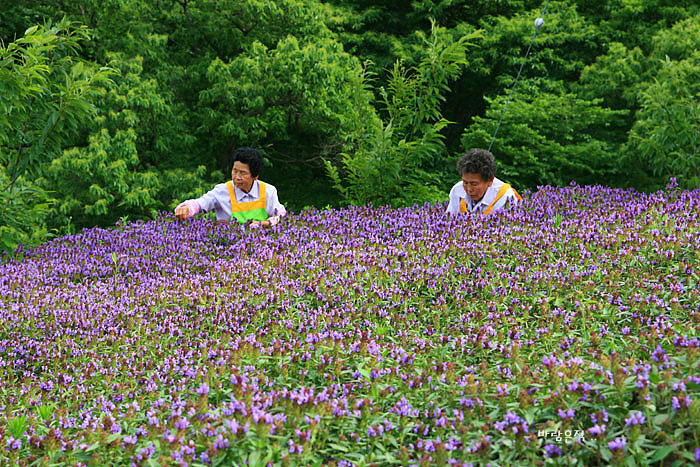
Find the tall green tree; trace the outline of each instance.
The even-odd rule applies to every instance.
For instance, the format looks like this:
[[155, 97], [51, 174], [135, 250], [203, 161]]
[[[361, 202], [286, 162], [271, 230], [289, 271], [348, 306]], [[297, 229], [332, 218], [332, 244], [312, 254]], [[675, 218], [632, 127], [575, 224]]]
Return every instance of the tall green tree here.
[[620, 150], [620, 166], [628, 183], [642, 188], [653, 189], [663, 187], [671, 176], [677, 177], [681, 186], [691, 188], [698, 187], [698, 91], [698, 49], [700, 45], [700, 14], [696, 14], [668, 28], [664, 28], [651, 35], [652, 39], [631, 48], [619, 42], [613, 42], [606, 53], [585, 69], [577, 86], [582, 96], [602, 96], [604, 103], [615, 109], [626, 109], [630, 112], [624, 127], [626, 143]]
[[601, 1], [575, 0], [576, 8], [599, 25], [600, 36], [609, 41], [619, 42], [630, 48], [639, 47], [643, 50], [650, 50], [654, 45], [654, 37], [655, 33], [669, 28], [679, 22], [700, 12], [700, 4], [694, 0], [607, 0]]
[[[520, 82], [520, 92], [514, 95], [507, 108], [507, 120], [498, 131], [492, 150], [496, 156], [499, 167], [499, 176], [518, 186], [533, 189], [539, 185], [564, 185], [573, 180], [583, 184], [610, 184], [617, 180], [619, 151], [622, 141], [616, 141], [613, 133], [616, 126], [622, 125], [625, 112], [611, 110], [600, 106], [601, 99], [587, 100], [567, 91], [564, 83], [540, 79]], [[462, 138], [462, 144], [465, 149], [473, 147], [489, 147], [507, 98], [501, 95], [491, 102], [485, 117], [475, 117], [474, 122], [465, 132]]]
[[625, 160], [648, 169], [655, 181], [653, 187], [663, 186], [670, 177], [676, 177], [681, 187], [691, 189], [700, 188], [700, 13], [692, 17], [680, 22], [670, 29], [661, 31], [654, 36], [654, 48], [645, 63], [647, 72], [644, 79], [635, 87], [639, 104], [634, 123], [629, 133]]
[[441, 108], [450, 82], [457, 78], [467, 64], [466, 51], [470, 43], [478, 34], [460, 37], [456, 42], [445, 29], [433, 24], [431, 34], [416, 33], [423, 44], [420, 60], [415, 66], [409, 67], [398, 60], [392, 70], [386, 87], [379, 90], [382, 105], [387, 117], [385, 121], [367, 121], [354, 149], [345, 153], [339, 166], [326, 161], [326, 168], [335, 188], [341, 193], [345, 201], [352, 204], [403, 205], [419, 202], [434, 202], [445, 198], [440, 175], [444, 166], [445, 151], [443, 130], [450, 122], [443, 118]]
[[[362, 87], [362, 67], [359, 61], [343, 51], [339, 43], [331, 39], [302, 42], [291, 36], [278, 41], [272, 49], [261, 43], [252, 44], [250, 50], [227, 63], [217, 58], [212, 61], [207, 74], [209, 87], [200, 93], [201, 124], [210, 137], [209, 152], [217, 155], [221, 166], [227, 165], [233, 149], [241, 145], [260, 146], [264, 141], [277, 152], [285, 153], [290, 142], [306, 153], [297, 154], [296, 158], [300, 163], [317, 155], [331, 157], [341, 151], [357, 133], [363, 119], [373, 119], [374, 110], [369, 104], [372, 96]], [[302, 137], [307, 146], [305, 150], [299, 148]]]
[[24, 36], [0, 48], [0, 151], [0, 218], [2, 222], [0, 229], [2, 248], [9, 251], [21, 242], [34, 242], [44, 234], [50, 196], [35, 184], [34, 180], [40, 173], [42, 165], [47, 163], [77, 138], [82, 126], [96, 111], [92, 103], [100, 87], [109, 84], [111, 73], [110, 69], [95, 66], [77, 57], [81, 43], [89, 39], [86, 28], [76, 26], [66, 19], [57, 23], [31, 27]]
[[157, 211], [171, 208], [174, 200], [189, 197], [202, 189], [206, 171], [202, 166], [190, 172], [179, 166], [184, 156], [179, 152], [190, 144], [191, 137], [182, 131], [181, 122], [175, 115], [168, 95], [161, 94], [156, 80], [142, 77], [142, 57], [126, 58], [121, 54], [110, 55], [110, 66], [118, 72], [110, 86], [100, 88], [100, 95], [95, 99], [96, 115], [86, 126], [86, 138], [74, 146], [66, 149], [46, 165], [38, 182], [41, 186], [54, 192], [57, 200], [52, 209], [51, 226], [64, 229], [69, 226], [102, 225], [111, 224], [121, 217], [146, 218], [155, 216]]
[[641, 162], [651, 169], [651, 173], [656, 179], [656, 186], [663, 185], [671, 177], [676, 177], [680, 187], [688, 189], [700, 188], [700, 84], [700, 53], [696, 51], [689, 59], [678, 61], [667, 60], [647, 88], [640, 93], [641, 108], [637, 113], [635, 122], [629, 134], [629, 141], [627, 146], [628, 158]]

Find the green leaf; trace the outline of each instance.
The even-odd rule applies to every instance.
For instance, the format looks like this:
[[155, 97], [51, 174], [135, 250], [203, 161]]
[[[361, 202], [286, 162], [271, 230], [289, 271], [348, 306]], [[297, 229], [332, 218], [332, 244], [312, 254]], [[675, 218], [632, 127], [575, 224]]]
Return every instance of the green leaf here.
[[86, 452], [90, 452], [98, 448], [99, 446], [99, 442], [96, 442], [86, 448], [85, 451]]
[[8, 419], [7, 425], [11, 435], [16, 439], [21, 438], [25, 433], [28, 426], [27, 419], [26, 415], [22, 415], [14, 418]]
[[350, 449], [346, 446], [340, 444], [334, 443], [329, 443], [329, 446], [335, 450], [338, 451], [344, 452], [348, 452], [349, 450]]
[[261, 458], [262, 454], [260, 451], [255, 451], [249, 455], [248, 460], [249, 465], [254, 466], [256, 466], [260, 465]]
[[653, 417], [653, 421], [654, 425], [660, 425], [666, 421], [669, 417], [669, 415], [667, 414], [658, 414]]

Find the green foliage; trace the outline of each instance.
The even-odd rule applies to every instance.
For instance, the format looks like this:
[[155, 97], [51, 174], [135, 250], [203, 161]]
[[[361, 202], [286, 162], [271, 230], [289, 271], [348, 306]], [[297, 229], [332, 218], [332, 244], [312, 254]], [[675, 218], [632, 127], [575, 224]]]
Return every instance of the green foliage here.
[[[582, 68], [602, 52], [601, 45], [597, 37], [597, 28], [591, 20], [579, 14], [569, 2], [553, 2], [548, 7], [544, 25], [539, 31], [523, 71], [523, 77], [541, 77], [569, 82], [577, 80]], [[490, 18], [483, 21], [481, 25], [485, 32], [483, 40], [473, 54], [472, 64], [465, 76], [477, 80], [484, 94], [488, 96], [503, 92], [505, 88], [510, 87], [523, 61], [534, 32], [534, 19], [541, 14], [541, 5], [533, 10], [524, 12], [511, 18], [504, 17]]]
[[357, 139], [357, 146], [353, 151], [344, 153], [340, 170], [329, 161], [326, 162], [327, 173], [347, 203], [355, 204], [402, 205], [425, 201], [433, 202], [444, 198], [439, 176], [427, 170], [437, 167], [443, 162], [445, 151], [442, 132], [449, 122], [442, 117], [440, 108], [449, 89], [448, 83], [456, 78], [467, 63], [466, 52], [469, 42], [477, 35], [463, 36], [454, 42], [445, 29], [434, 24], [430, 36], [420, 33], [416, 34], [423, 44], [422, 56], [416, 66], [408, 67], [398, 60], [390, 73], [387, 87], [379, 90], [388, 121], [382, 123], [369, 122]]
[[110, 69], [96, 67], [77, 58], [80, 43], [88, 38], [85, 27], [76, 27], [65, 19], [54, 25], [35, 26], [27, 30], [23, 37], [0, 48], [0, 159], [0, 205], [4, 205], [2, 232], [2, 250], [11, 250], [18, 242], [33, 241], [44, 236], [48, 197], [34, 184], [26, 181], [36, 176], [42, 164], [49, 160], [70, 143], [85, 122], [96, 111], [91, 103], [99, 86], [109, 84]]
[[42, 186], [55, 192], [59, 200], [53, 209], [52, 225], [57, 228], [113, 223], [122, 216], [128, 215], [132, 218], [147, 218], [155, 216], [156, 211], [169, 208], [173, 195], [181, 196], [200, 188], [205, 171], [203, 166], [188, 175], [178, 166], [186, 156], [182, 155], [192, 140], [181, 132], [181, 122], [175, 115], [167, 95], [161, 94], [156, 80], [142, 78], [142, 59], [138, 57], [129, 60], [118, 54], [111, 56], [110, 65], [121, 73], [114, 80], [114, 85], [100, 90], [100, 97], [94, 102], [99, 110], [97, 117], [91, 122], [89, 135], [85, 143], [65, 150], [47, 165], [40, 180]]
[[268, 48], [274, 48], [279, 40], [288, 36], [300, 38], [329, 38], [329, 33], [325, 25], [326, 8], [322, 3], [315, 1], [287, 0], [268, 1], [252, 0], [203, 0], [199, 1], [186, 0], [171, 3], [175, 7], [168, 14], [178, 27], [173, 31], [172, 39], [185, 50], [197, 50], [204, 53], [208, 60], [214, 55], [227, 62], [247, 51], [253, 43], [262, 43]]
[[[696, 15], [667, 29], [663, 29], [654, 35], [650, 45], [645, 41], [640, 41], [640, 45], [630, 48], [618, 42], [611, 43], [607, 53], [601, 56], [583, 71], [578, 89], [586, 98], [603, 97], [605, 103], [613, 108], [630, 110], [628, 122], [623, 128], [627, 143], [622, 149], [621, 164], [630, 183], [641, 188], [658, 189], [665, 185], [669, 177], [676, 176], [683, 187], [697, 187], [697, 108], [696, 102], [698, 65], [697, 52], [700, 34], [700, 16]], [[651, 49], [646, 55], [641, 48]]]
[[[14, 187], [12, 192], [7, 191], [0, 193], [0, 247], [0, 251], [11, 252], [15, 250], [19, 244], [28, 245], [35, 245], [47, 239], [48, 234], [45, 222], [50, 209], [50, 205], [53, 201], [46, 192], [20, 177], [15, 180]], [[4, 186], [9, 185], [9, 180], [4, 170], [0, 170], [0, 182]]]
[[654, 33], [668, 28], [682, 20], [700, 12], [700, 6], [696, 0], [610, 0], [601, 3], [582, 0], [576, 0], [581, 4], [580, 9], [592, 16], [597, 15], [600, 20], [599, 33], [604, 37], [608, 37], [615, 41], [621, 42], [628, 47], [640, 46], [644, 51], [654, 47]]
[[632, 183], [652, 189], [658, 189], [665, 185], [669, 177], [677, 177], [680, 185], [689, 188], [698, 187], [698, 115], [697, 96], [700, 89], [697, 84], [700, 71], [700, 62], [697, 51], [700, 44], [700, 15], [696, 15], [659, 32], [653, 36], [653, 47], [645, 57], [639, 48], [630, 50], [620, 44], [613, 43], [608, 53], [585, 71], [581, 81], [586, 95], [602, 95], [612, 107], [632, 108], [631, 119], [627, 128], [627, 140], [621, 160]]
[[[263, 176], [279, 188], [282, 201], [289, 206], [337, 204], [325, 179], [328, 174], [344, 202], [402, 205], [442, 199], [453, 178], [451, 153], [488, 144], [497, 116], [522, 61], [544, 3], [519, 0], [417, 0], [413, 2], [319, 0], [80, 0], [30, 0], [0, 4], [0, 39], [4, 41], [0, 71], [0, 157], [3, 248], [44, 238], [46, 230], [68, 231], [97, 224], [110, 225], [123, 216], [142, 219], [198, 194], [226, 176], [231, 150], [245, 144], [264, 148], [273, 166]], [[576, 180], [582, 183], [634, 184], [639, 189], [655, 188], [675, 174], [682, 186], [696, 186], [696, 79], [694, 51], [698, 49], [700, 4], [692, 0], [551, 1], [493, 151], [510, 181], [527, 186]], [[479, 44], [464, 59], [465, 36]], [[119, 70], [112, 85], [108, 68]], [[432, 20], [442, 25], [437, 34]]]
[[639, 161], [651, 168], [652, 174], [657, 177], [659, 185], [666, 182], [669, 177], [677, 177], [679, 185], [684, 188], [693, 189], [700, 187], [700, 52], [696, 51], [691, 57], [685, 60], [673, 61], [667, 57], [661, 69], [647, 88], [640, 93], [641, 105], [636, 121], [630, 132], [627, 150], [631, 159]]
[[15, 418], [9, 419], [7, 423], [9, 433], [14, 437], [12, 438], [18, 439], [24, 434], [28, 426], [27, 417], [23, 415]]
[[637, 100], [637, 89], [640, 85], [640, 78], [645, 70], [643, 52], [637, 47], [630, 50], [621, 43], [613, 42], [609, 47], [607, 53], [598, 57], [594, 63], [584, 68], [579, 81], [579, 91], [582, 96], [591, 99], [598, 97], [603, 99], [603, 103], [612, 108], [621, 109], [634, 107]]
[[109, 70], [105, 69], [95, 69], [88, 64], [76, 58], [79, 42], [88, 38], [85, 27], [76, 28], [65, 20], [56, 25], [43, 27], [36, 26], [27, 30], [24, 37], [1, 49], [0, 68], [3, 96], [0, 117], [0, 143], [2, 147], [0, 161], [7, 171], [11, 185], [5, 188], [12, 191], [12, 184], [32, 166], [60, 150], [68, 138], [95, 110], [89, 100], [94, 97], [96, 85], [108, 83]]
[[345, 53], [339, 43], [330, 39], [302, 42], [291, 35], [278, 42], [273, 49], [259, 42], [252, 44], [248, 52], [227, 63], [217, 58], [210, 65], [207, 74], [210, 86], [199, 94], [203, 126], [208, 128], [213, 137], [210, 151], [218, 151], [226, 164], [232, 150], [241, 145], [257, 146], [266, 141], [283, 149], [296, 134], [314, 142], [315, 150], [324, 155], [334, 155], [358, 129], [363, 119], [373, 119], [374, 110], [369, 106], [371, 95], [362, 87], [361, 66], [358, 60]]
[[[565, 90], [563, 84], [543, 80], [520, 82], [519, 87], [508, 107], [505, 119], [497, 136], [493, 149], [503, 177], [519, 186], [533, 188], [539, 185], [564, 185], [573, 180], [588, 184], [610, 184], [617, 170], [617, 151], [618, 147], [609, 133], [620, 121], [625, 112], [607, 109], [600, 106], [601, 99], [589, 101]], [[488, 147], [507, 97], [501, 96], [491, 102], [485, 117], [476, 117], [473, 124], [466, 130], [462, 138], [462, 144], [465, 149], [473, 147]]]
[[416, 31], [429, 31], [433, 20], [449, 30], [464, 28], [467, 24], [472, 31], [485, 17], [496, 16], [509, 17], [525, 9], [524, 0], [485, 0], [477, 2], [466, 0], [420, 0], [409, 2], [398, 2], [386, 0], [373, 1], [365, 0], [331, 0], [335, 13], [330, 19], [329, 26], [339, 37], [348, 50], [362, 59], [371, 61], [375, 66], [374, 71], [391, 68], [400, 54], [399, 50], [409, 43]]

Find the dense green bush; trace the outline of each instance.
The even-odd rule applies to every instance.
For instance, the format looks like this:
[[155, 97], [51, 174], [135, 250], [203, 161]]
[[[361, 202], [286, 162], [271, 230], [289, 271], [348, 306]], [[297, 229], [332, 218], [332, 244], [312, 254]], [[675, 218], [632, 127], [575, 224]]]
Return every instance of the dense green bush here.
[[[499, 131], [492, 149], [497, 158], [501, 176], [518, 186], [531, 187], [548, 184], [565, 185], [573, 180], [585, 184], [607, 184], [616, 177], [619, 169], [619, 145], [610, 134], [615, 127], [619, 127], [626, 111], [614, 111], [600, 106], [601, 99], [585, 100], [565, 90], [563, 84], [546, 80], [521, 82], [520, 89], [508, 106], [506, 119]], [[474, 122], [466, 131], [462, 141], [463, 147], [488, 147], [507, 97], [502, 96], [493, 101], [485, 117], [475, 117]]]
[[0, 210], [2, 222], [0, 226], [0, 242], [2, 250], [11, 250], [19, 243], [35, 243], [45, 235], [49, 201], [52, 195], [33, 182], [46, 164], [72, 142], [95, 111], [92, 101], [100, 86], [109, 85], [110, 70], [85, 62], [78, 57], [79, 46], [89, 38], [87, 28], [76, 26], [66, 19], [57, 23], [30, 27], [24, 36], [6, 45], [0, 45], [0, 85], [2, 90], [0, 104]]
[[[119, 73], [109, 85], [101, 88], [93, 100], [98, 113], [87, 126], [86, 138], [64, 151], [45, 165], [39, 183], [44, 189], [53, 191], [58, 201], [53, 207], [50, 225], [58, 229], [74, 226], [84, 226], [92, 223], [109, 224], [121, 217], [150, 218], [159, 210], [170, 208], [174, 197], [181, 198], [203, 188], [201, 183], [205, 171], [203, 166], [191, 172], [185, 172], [175, 162], [185, 157], [192, 138], [177, 125], [182, 122], [175, 116], [168, 94], [162, 95], [155, 80], [142, 78], [142, 58], [129, 59], [115, 55], [110, 57], [110, 66]], [[167, 183], [175, 177], [177, 183]]]
[[433, 202], [446, 199], [440, 175], [446, 164], [442, 130], [450, 123], [442, 117], [441, 106], [449, 89], [449, 83], [457, 77], [467, 63], [466, 52], [469, 40], [477, 35], [464, 36], [453, 42], [445, 29], [433, 24], [430, 36], [420, 35], [423, 43], [418, 64], [410, 68], [398, 61], [391, 71], [387, 86], [380, 89], [381, 103], [387, 117], [385, 122], [369, 121], [362, 130], [366, 138], [357, 138], [358, 144], [354, 151], [344, 154], [340, 170], [330, 162], [326, 164], [329, 175], [347, 203], [361, 205], [372, 203], [380, 205], [389, 204], [396, 206], [407, 205], [418, 202]]

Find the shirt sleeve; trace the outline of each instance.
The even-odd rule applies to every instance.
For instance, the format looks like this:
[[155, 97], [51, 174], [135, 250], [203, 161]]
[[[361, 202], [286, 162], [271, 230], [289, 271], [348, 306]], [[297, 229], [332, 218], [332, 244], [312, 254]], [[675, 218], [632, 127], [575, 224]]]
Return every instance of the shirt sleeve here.
[[460, 213], [460, 200], [455, 191], [455, 186], [450, 191], [449, 198], [449, 202], [445, 212], [448, 213], [453, 213], [455, 214]]
[[190, 199], [180, 203], [176, 208], [176, 211], [183, 206], [187, 208], [188, 212], [187, 219], [195, 216], [200, 212], [200, 208], [196, 201], [192, 199]]
[[201, 197], [195, 200], [200, 208], [200, 212], [208, 212], [219, 209], [221, 208], [219, 200], [216, 192], [220, 190], [218, 185]]
[[267, 194], [266, 210], [269, 217], [277, 216], [281, 217], [285, 216], [287, 212], [285, 208], [279, 201], [276, 188], [272, 187], [274, 189], [270, 189]]

